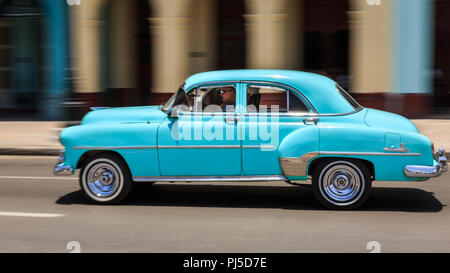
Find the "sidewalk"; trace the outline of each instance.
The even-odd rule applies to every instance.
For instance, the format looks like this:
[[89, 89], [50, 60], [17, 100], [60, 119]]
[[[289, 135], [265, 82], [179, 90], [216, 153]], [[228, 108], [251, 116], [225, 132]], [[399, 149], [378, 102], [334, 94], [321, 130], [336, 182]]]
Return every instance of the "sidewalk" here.
[[61, 122], [0, 122], [0, 155], [58, 155], [59, 150], [63, 149], [59, 142], [59, 133], [65, 125]]
[[[0, 155], [57, 155], [59, 150], [63, 149], [58, 140], [60, 132], [65, 124], [61, 122], [0, 122]], [[427, 136], [434, 144], [436, 148], [442, 148], [446, 149], [447, 158], [450, 154], [450, 119], [417, 119], [411, 121], [417, 126], [421, 133]]]

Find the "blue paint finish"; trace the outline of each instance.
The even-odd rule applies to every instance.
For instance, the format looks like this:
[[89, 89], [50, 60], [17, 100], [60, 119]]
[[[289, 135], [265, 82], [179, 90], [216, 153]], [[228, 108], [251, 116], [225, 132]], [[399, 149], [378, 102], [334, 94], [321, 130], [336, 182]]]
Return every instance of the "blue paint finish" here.
[[[169, 176], [186, 175], [194, 176], [211, 175], [241, 175], [241, 142], [237, 137], [237, 128], [235, 124], [226, 124], [223, 116], [200, 116], [195, 117], [183, 115], [176, 119], [168, 119], [162, 123], [158, 132], [158, 157], [160, 165], [161, 175]], [[220, 132], [216, 135], [212, 133], [210, 141], [203, 132], [209, 132], [208, 127], [213, 128], [219, 128]], [[181, 138], [176, 137], [172, 138], [172, 132], [180, 132], [180, 136], [185, 135], [190, 136]], [[227, 130], [235, 136], [229, 139], [226, 138]], [[189, 146], [202, 147], [200, 148], [189, 148]], [[179, 130], [171, 130], [178, 127]], [[220, 146], [220, 148], [214, 148], [214, 146]]]
[[[93, 111], [84, 117], [81, 125], [67, 128], [61, 134], [62, 143], [67, 151], [65, 164], [75, 168], [81, 156], [93, 146], [119, 153], [129, 166], [133, 176], [201, 176], [252, 175], [283, 175], [278, 158], [297, 158], [309, 153], [323, 153], [309, 161], [324, 157], [361, 159], [370, 162], [374, 167], [376, 180], [401, 181], [422, 181], [427, 179], [405, 177], [403, 170], [406, 165], [421, 165], [432, 166], [436, 164], [431, 151], [431, 143], [428, 138], [420, 134], [415, 126], [406, 118], [390, 113], [365, 108], [349, 114], [319, 115], [318, 124], [305, 125], [303, 121], [305, 117], [279, 116], [277, 123], [279, 130], [277, 142], [261, 138], [249, 138], [250, 127], [255, 130], [268, 121], [257, 123], [247, 115], [244, 106], [246, 102], [246, 83], [236, 82], [237, 104], [235, 116], [241, 119], [236, 125], [225, 124], [223, 116], [203, 116], [195, 117], [183, 115], [177, 118], [170, 118], [156, 106], [115, 108]], [[330, 98], [338, 99], [340, 95], [335, 88], [322, 89], [327, 86], [331, 86], [332, 81], [324, 77], [294, 71], [242, 70], [236, 71], [202, 73], [189, 78], [186, 82], [187, 88], [206, 82], [235, 81], [272, 81], [298, 88], [320, 113], [340, 110], [339, 106], [329, 102]], [[223, 125], [235, 134], [247, 135], [242, 139], [205, 139], [202, 130], [207, 126], [213, 127], [218, 124]], [[394, 152], [385, 152], [384, 147], [403, 143], [412, 155], [398, 155]], [[190, 133], [191, 139], [176, 139], [172, 133], [175, 125]], [[257, 148], [258, 145], [274, 147], [268, 150]], [[307, 179], [307, 177], [287, 177], [293, 180]], [[200, 138], [195, 138], [196, 130], [200, 128]], [[364, 154], [341, 155], [348, 152]], [[204, 146], [193, 148], [188, 146]], [[343, 110], [348, 110], [344, 104]]]
[[[189, 112], [183, 112], [181, 116], [176, 119], [168, 118], [162, 123], [158, 132], [158, 152], [161, 175], [166, 176], [188, 175], [193, 176], [218, 175], [223, 176], [236, 176], [242, 174], [241, 167], [241, 142], [238, 132], [239, 128], [237, 124], [225, 122], [225, 118], [222, 112], [215, 115], [194, 116]], [[242, 96], [236, 95], [236, 102], [235, 113], [230, 113], [234, 116], [237, 116], [242, 102]], [[241, 84], [235, 83], [235, 90], [241, 90]], [[190, 146], [199, 146], [203, 148], [187, 148]], [[208, 147], [210, 146], [220, 146], [221, 148]]]
[[87, 114], [82, 120], [82, 124], [91, 124], [98, 123], [102, 124], [107, 123], [113, 123], [115, 124], [125, 122], [123, 123], [146, 122], [161, 122], [168, 116], [160, 110], [158, 106], [140, 106], [138, 107], [122, 107], [103, 109], [92, 111]]
[[394, 81], [393, 83], [394, 91], [400, 93], [431, 93], [432, 89], [431, 74], [433, 50], [433, 10], [434, 2], [429, 0], [399, 0], [393, 1], [394, 8], [393, 10], [394, 30], [392, 34], [393, 44], [393, 67]]
[[[245, 136], [242, 141], [242, 167], [245, 175], [263, 175], [280, 174], [282, 173], [279, 161], [279, 157], [293, 157], [307, 153], [313, 150], [318, 151], [319, 130], [317, 126], [305, 125], [303, 121], [304, 117], [286, 115], [277, 116], [254, 116], [246, 115], [242, 116], [240, 124], [242, 135]], [[246, 103], [246, 99], [248, 85], [244, 84], [241, 89], [241, 93], [244, 97], [242, 101]], [[246, 104], [241, 107], [245, 109]], [[298, 145], [300, 141], [303, 145]], [[308, 114], [314, 114], [312, 111]], [[259, 146], [262, 148], [253, 148]]]
[[[372, 152], [383, 153], [386, 146], [386, 133], [396, 134], [400, 137], [403, 144], [409, 149], [410, 153], [418, 153], [422, 155], [418, 156], [361, 155], [342, 156], [337, 157], [348, 157], [362, 159], [371, 162], [375, 166], [376, 180], [397, 181], [418, 181], [424, 179], [415, 179], [406, 177], [403, 172], [403, 168], [407, 165], [433, 165], [433, 159], [431, 151], [431, 143], [428, 138], [416, 132], [414, 126], [408, 126], [406, 120], [402, 117], [386, 113], [384, 116], [381, 111], [377, 112], [379, 121], [383, 121], [384, 126], [369, 126], [364, 123], [365, 112], [373, 111], [370, 109], [365, 109], [357, 113], [341, 117], [321, 117], [320, 122], [320, 151], [345, 152], [349, 151], [353, 152], [368, 153]], [[395, 126], [398, 124], [403, 124], [403, 126]]]
[[387, 130], [401, 130], [410, 132], [419, 133], [419, 132], [415, 125], [406, 118], [402, 116], [396, 114], [378, 110], [368, 108], [368, 110], [366, 113], [365, 120], [366, 124], [370, 127], [377, 128], [383, 128]]
[[[75, 169], [80, 157], [86, 152], [92, 150], [88, 147], [108, 147], [99, 149], [103, 151], [112, 151], [121, 155], [128, 165], [132, 174], [136, 176], [159, 176], [159, 167], [157, 159], [156, 136], [159, 123], [152, 123], [142, 122], [140, 123], [123, 123], [87, 124], [80, 126], [69, 127], [62, 132], [61, 139], [68, 152], [66, 153], [67, 160], [66, 164], [70, 164], [71, 167]], [[120, 149], [119, 147], [125, 147], [126, 145], [127, 149]], [[111, 147], [117, 147], [119, 148], [109, 148]]]
[[400, 148], [401, 140], [401, 135], [396, 133], [386, 133], [385, 136], [385, 147], [394, 148]]

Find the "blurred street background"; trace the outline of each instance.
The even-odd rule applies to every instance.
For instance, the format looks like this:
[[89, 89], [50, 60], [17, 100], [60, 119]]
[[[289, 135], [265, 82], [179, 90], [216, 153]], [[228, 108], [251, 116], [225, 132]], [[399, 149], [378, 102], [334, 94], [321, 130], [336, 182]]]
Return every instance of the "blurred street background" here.
[[412, 119], [416, 126], [438, 146], [450, 150], [450, 138], [447, 133], [450, 128], [450, 23], [450, 0], [167, 0], [0, 0], [0, 154], [56, 154], [59, 147], [58, 132], [70, 122], [77, 122], [89, 111], [89, 107], [115, 106], [157, 105], [167, 100], [190, 74], [211, 70], [252, 68], [289, 69], [315, 72], [331, 77], [350, 92], [364, 106], [398, 113]]
[[316, 72], [331, 77], [351, 92], [362, 105], [399, 113], [411, 117], [429, 117], [448, 118], [450, 114], [450, 0], [175, 0], [0, 0], [0, 120], [58, 121], [77, 120], [92, 106], [122, 106], [159, 104], [167, 99], [190, 74], [209, 70], [251, 68], [290, 69]]
[[79, 242], [82, 252], [368, 252], [367, 243], [374, 241], [380, 244], [382, 252], [450, 252], [450, 212], [446, 207], [450, 200], [449, 173], [425, 183], [410, 183], [377, 181], [367, 204], [360, 211], [342, 212], [324, 210], [313, 198], [312, 190], [282, 183], [254, 184], [238, 183], [194, 185], [159, 183], [152, 186], [141, 184], [130, 199], [121, 206], [93, 206], [88, 204], [79, 189], [77, 177], [54, 177], [52, 172], [60, 146], [58, 136], [62, 128], [78, 121], [89, 111], [89, 107], [151, 105], [163, 103], [191, 74], [212, 70], [254, 68], [302, 70], [323, 74], [333, 79], [346, 89], [364, 106], [398, 113], [411, 119], [421, 132], [432, 140], [436, 148], [450, 149], [450, 0], [0, 0], [0, 220], [0, 252], [69, 252], [69, 242]]

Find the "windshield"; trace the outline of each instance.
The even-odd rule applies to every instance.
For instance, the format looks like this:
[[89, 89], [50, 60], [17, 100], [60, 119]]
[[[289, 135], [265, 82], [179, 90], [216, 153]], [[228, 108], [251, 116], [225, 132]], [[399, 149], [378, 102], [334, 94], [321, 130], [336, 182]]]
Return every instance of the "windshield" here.
[[169, 99], [169, 100], [162, 104], [161, 110], [167, 113], [168, 112], [169, 112], [174, 105], [183, 104], [186, 100], [186, 104], [187, 102], [186, 94], [183, 88], [183, 86], [181, 86]]
[[340, 86], [337, 83], [336, 86], [337, 89], [340, 93], [349, 103], [354, 109], [355, 110], [363, 109], [362, 108], [362, 106], [346, 91]]

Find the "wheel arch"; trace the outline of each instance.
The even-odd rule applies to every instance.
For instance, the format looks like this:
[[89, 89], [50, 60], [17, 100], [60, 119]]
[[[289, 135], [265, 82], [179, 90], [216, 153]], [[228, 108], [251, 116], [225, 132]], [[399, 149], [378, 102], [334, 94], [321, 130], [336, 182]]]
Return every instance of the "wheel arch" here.
[[88, 159], [100, 154], [111, 154], [116, 156], [122, 160], [124, 162], [128, 169], [129, 172], [130, 170], [129, 166], [128, 164], [124, 157], [119, 153], [115, 151], [109, 150], [89, 150], [85, 152], [84, 152], [79, 159], [76, 166], [77, 169], [81, 169], [88, 160]]
[[326, 160], [331, 160], [335, 161], [340, 160], [355, 160], [363, 163], [368, 169], [370, 173], [372, 180], [372, 181], [376, 179], [375, 167], [373, 163], [371, 161], [364, 159], [353, 157], [345, 157], [331, 156], [328, 156], [324, 157], [317, 157], [311, 160], [308, 166], [308, 170], [307, 171], [308, 176], [312, 176], [316, 167], [318, 166], [320, 162], [322, 162]]

